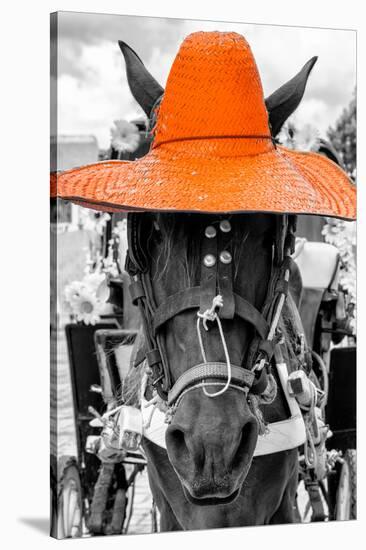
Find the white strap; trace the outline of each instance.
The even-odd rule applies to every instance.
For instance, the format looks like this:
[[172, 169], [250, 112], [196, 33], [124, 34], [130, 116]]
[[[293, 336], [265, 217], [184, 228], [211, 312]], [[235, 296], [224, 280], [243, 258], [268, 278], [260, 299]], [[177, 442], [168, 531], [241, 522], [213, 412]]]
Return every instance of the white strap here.
[[[279, 377], [289, 408], [291, 416], [285, 420], [268, 424], [268, 433], [262, 436], [259, 436], [254, 454], [255, 457], [296, 448], [304, 443], [306, 439], [305, 426], [303, 418], [298, 404], [295, 398], [289, 395], [287, 385], [288, 373], [286, 363], [279, 363], [276, 366]], [[145, 406], [149, 403], [145, 400], [142, 393], [142, 404], [141, 408], [144, 421], [144, 435], [145, 437], [159, 446], [166, 449], [165, 436], [167, 425], [165, 422], [165, 413], [155, 407], [153, 416], [150, 419], [150, 409]], [[149, 419], [148, 427], [145, 425]]]
[[224, 351], [227, 368], [227, 381], [224, 387], [219, 391], [212, 393], [208, 393], [205, 387], [205, 384], [202, 385], [203, 391], [206, 396], [212, 398], [224, 394], [230, 386], [231, 382], [231, 364], [228, 350], [220, 319], [216, 312], [216, 307], [223, 307], [223, 299], [221, 295], [218, 295], [213, 299], [211, 308], [206, 310], [202, 315], [199, 311], [197, 314], [197, 333], [199, 341], [202, 358], [204, 363], [207, 363], [207, 361], [200, 329], [200, 324], [201, 320], [206, 331], [209, 330], [207, 323], [208, 320], [217, 322]]

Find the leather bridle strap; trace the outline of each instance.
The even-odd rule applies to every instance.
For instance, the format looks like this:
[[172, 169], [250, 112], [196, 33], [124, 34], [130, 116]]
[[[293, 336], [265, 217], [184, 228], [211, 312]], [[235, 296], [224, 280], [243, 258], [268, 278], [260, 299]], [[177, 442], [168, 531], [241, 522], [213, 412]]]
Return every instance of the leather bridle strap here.
[[[226, 363], [216, 362], [208, 362], [197, 365], [186, 371], [179, 377], [168, 394], [168, 406], [173, 405], [179, 398], [182, 393], [189, 387], [193, 387], [202, 381], [206, 381], [211, 379], [218, 380], [223, 380], [227, 379], [227, 367]], [[254, 373], [242, 367], [232, 365], [231, 370], [231, 381], [233, 386], [246, 387], [250, 389], [253, 384], [255, 376]]]
[[[218, 233], [218, 246], [221, 251], [219, 260], [217, 264], [217, 284], [218, 292], [222, 297], [223, 301], [223, 305], [220, 309], [220, 319], [233, 319], [235, 314], [235, 300], [233, 288], [233, 274], [232, 251], [232, 236], [231, 225], [229, 221], [230, 231], [224, 231], [221, 229]], [[228, 259], [227, 261], [223, 261], [225, 258], [225, 254]], [[205, 311], [201, 309], [201, 314]]]
[[146, 358], [148, 366], [153, 373], [153, 378], [152, 383], [161, 398], [167, 400], [167, 390], [170, 385], [170, 372], [164, 365], [161, 350], [161, 346], [157, 337], [153, 334], [152, 327], [152, 313], [154, 309], [154, 305], [152, 302], [151, 290], [148, 277], [144, 277], [144, 273], [138, 272], [137, 276], [131, 276], [131, 283], [129, 287], [131, 298], [134, 305], [138, 306], [141, 314], [145, 339]]
[[[157, 308], [154, 313], [153, 320], [153, 334], [155, 335], [160, 328], [168, 321], [183, 311], [200, 307], [201, 294], [201, 288], [197, 286], [182, 290], [170, 296], [161, 304]], [[253, 325], [262, 339], [267, 337], [269, 329], [269, 325], [261, 313], [249, 302], [234, 292], [235, 314]]]
[[[276, 325], [273, 321], [276, 311], [280, 311], [278, 304], [287, 293], [288, 281], [284, 279], [285, 273], [289, 271], [288, 256], [292, 251], [294, 243], [295, 218], [285, 215], [281, 217], [275, 241], [274, 269], [270, 281], [264, 308], [261, 312], [246, 300], [233, 292], [232, 285], [228, 284], [227, 278], [231, 275], [230, 270], [222, 269], [217, 272], [217, 266], [213, 269], [202, 269], [200, 286], [186, 289], [171, 296], [159, 306], [155, 303], [150, 276], [146, 242], [151, 233], [151, 229], [145, 215], [142, 221], [137, 214], [128, 214], [128, 235], [129, 249], [126, 259], [126, 269], [131, 277], [130, 289], [133, 302], [139, 306], [144, 327], [146, 355], [147, 361], [152, 374], [152, 383], [162, 399], [167, 400], [169, 391], [169, 401], [176, 400], [177, 382], [170, 391], [170, 374], [162, 339], [163, 335], [160, 331], [164, 324], [182, 312], [191, 309], [196, 309], [204, 314], [204, 308], [210, 306], [217, 290], [216, 285], [217, 281], [230, 306], [223, 315], [217, 312], [219, 318], [232, 318], [232, 305], [236, 306], [233, 313], [254, 326], [257, 333], [250, 348], [246, 364], [261, 365], [264, 357], [266, 368], [256, 369], [256, 373], [242, 367], [233, 366], [232, 388], [248, 387], [252, 393], [262, 394], [267, 385], [267, 365], [269, 369], [271, 360], [279, 335], [275, 338], [269, 338], [270, 325]], [[227, 365], [223, 363], [215, 363], [215, 369], [208, 362], [186, 371], [182, 391], [192, 389], [207, 378], [220, 380], [214, 384], [220, 384], [223, 379], [227, 379]], [[204, 238], [206, 242], [201, 252], [207, 254], [215, 252], [207, 242], [212, 240], [212, 248], [217, 247], [216, 239]], [[227, 250], [231, 244], [220, 236], [220, 248]]]
[[[200, 298], [198, 306], [201, 312], [203, 312], [211, 306], [213, 298], [217, 295], [217, 261], [216, 261], [218, 249], [217, 239], [216, 237], [210, 238], [203, 236], [201, 243], [201, 256], [204, 260], [201, 264], [200, 291]], [[213, 265], [206, 265], [205, 259], [207, 259], [212, 258]]]

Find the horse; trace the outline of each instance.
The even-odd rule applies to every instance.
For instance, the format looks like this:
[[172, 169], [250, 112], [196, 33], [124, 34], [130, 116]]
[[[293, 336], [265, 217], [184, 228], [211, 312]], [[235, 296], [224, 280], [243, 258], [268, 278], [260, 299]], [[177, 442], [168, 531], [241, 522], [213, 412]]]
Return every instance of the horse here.
[[[144, 436], [142, 445], [147, 461], [149, 484], [160, 514], [160, 531], [171, 531], [297, 522], [296, 495], [298, 483], [298, 446], [255, 457], [255, 452], [259, 437], [265, 433], [267, 425], [289, 418], [288, 403], [275, 365], [280, 353], [289, 371], [299, 368], [298, 337], [302, 330], [297, 308], [301, 284], [296, 266], [290, 259], [295, 229], [295, 216], [264, 214], [146, 213], [128, 213], [129, 231], [129, 248], [126, 267], [132, 278], [131, 291], [133, 302], [139, 305], [143, 324], [146, 357], [150, 352], [145, 397], [166, 412], [165, 448]], [[155, 112], [165, 91], [150, 74], [137, 54], [124, 42], [118, 42], [126, 62], [127, 78], [132, 94], [149, 118], [150, 128], [154, 125]], [[297, 75], [266, 99], [273, 139], [301, 101], [308, 77], [317, 58], [312, 58]], [[254, 393], [251, 366], [255, 363], [263, 312], [273, 311], [275, 289], [278, 283], [289, 287], [277, 320], [280, 338], [268, 353], [268, 370], [261, 370], [257, 382], [261, 389]], [[197, 372], [206, 365], [212, 365], [212, 376], [206, 375], [203, 382]], [[219, 295], [211, 300], [217, 286], [212, 273], [217, 277]], [[152, 342], [157, 342], [160, 353], [158, 360]], [[283, 265], [287, 269], [287, 279], [283, 277]]]

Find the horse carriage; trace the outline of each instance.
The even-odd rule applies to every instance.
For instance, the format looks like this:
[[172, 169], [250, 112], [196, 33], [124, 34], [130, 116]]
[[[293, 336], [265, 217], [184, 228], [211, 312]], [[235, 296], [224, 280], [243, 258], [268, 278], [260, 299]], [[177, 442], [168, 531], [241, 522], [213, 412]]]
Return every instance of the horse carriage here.
[[325, 461], [319, 470], [319, 465], [308, 468], [303, 454], [300, 453], [300, 477], [308, 494], [302, 503], [300, 516], [303, 521], [316, 521], [356, 519], [356, 355], [355, 336], [344, 308], [344, 294], [339, 285], [340, 258], [338, 250], [332, 245], [322, 242], [308, 242], [300, 238], [295, 260], [301, 272], [303, 289], [299, 309], [305, 335], [310, 347], [313, 360], [313, 371], [324, 392], [324, 399], [322, 404], [323, 420], [329, 428], [323, 443], [323, 451]]
[[[104, 327], [94, 333], [99, 381], [88, 379], [88, 388], [73, 374], [76, 421], [80, 435], [79, 457], [73, 464], [75, 476], [62, 475], [58, 493], [66, 535], [80, 533], [82, 515], [97, 533], [122, 532], [129, 479], [123, 473], [127, 464], [133, 464], [135, 473], [147, 465], [152, 495], [160, 514], [160, 530], [192, 529], [355, 518], [356, 510], [355, 341], [342, 305], [344, 296], [338, 285], [339, 255], [334, 246], [296, 238], [297, 217], [301, 214], [355, 219], [355, 189], [343, 171], [324, 154], [294, 152], [280, 146], [275, 138], [285, 121], [300, 103], [315, 57], [290, 81], [264, 101], [258, 74], [248, 43], [236, 33], [195, 33], [186, 39], [174, 63], [165, 92], [148, 72], [134, 51], [121, 41], [131, 91], [148, 116], [154, 140], [149, 153], [136, 162], [108, 161], [66, 172], [58, 177], [56, 195], [81, 205], [111, 212], [128, 211], [128, 249], [125, 267], [130, 279], [131, 302], [138, 307], [144, 335], [120, 327]], [[123, 350], [134, 342], [132, 377], [136, 381], [133, 401], [124, 401], [122, 389], [131, 382], [121, 366], [130, 363], [123, 352], [123, 362], [116, 360], [116, 350]], [[97, 458], [100, 471], [87, 486], [94, 487], [87, 506], [74, 506], [77, 493], [83, 493], [82, 481]], [[152, 508], [152, 530], [157, 528], [155, 503]]]
[[[51, 532], [59, 538], [128, 533], [133, 512], [136, 478], [146, 469], [146, 458], [138, 449], [124, 451], [115, 447], [106, 448], [104, 441], [109, 426], [99, 420], [119, 405], [122, 380], [136, 336], [136, 331], [119, 329], [115, 318], [110, 317], [94, 326], [71, 323], [65, 326], [67, 341], [73, 399], [74, 417], [76, 432], [77, 456], [61, 455], [52, 469], [54, 499]], [[157, 516], [155, 504], [151, 500], [150, 521], [151, 532], [157, 531]]]

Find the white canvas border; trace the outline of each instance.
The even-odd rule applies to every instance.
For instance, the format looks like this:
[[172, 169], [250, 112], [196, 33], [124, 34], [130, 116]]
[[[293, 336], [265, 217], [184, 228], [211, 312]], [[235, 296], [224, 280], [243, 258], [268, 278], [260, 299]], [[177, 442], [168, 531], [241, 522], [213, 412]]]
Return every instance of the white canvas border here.
[[[1, 135], [3, 156], [1, 185], [2, 195], [2, 267], [3, 305], [1, 318], [2, 328], [2, 449], [1, 455], [2, 491], [2, 538], [4, 547], [25, 545], [41, 549], [53, 544], [88, 545], [92, 548], [127, 545], [135, 549], [148, 545], [151, 549], [171, 545], [179, 549], [201, 544], [211, 548], [232, 547], [303, 548], [313, 545], [340, 548], [360, 545], [356, 538], [362, 537], [362, 518], [364, 514], [364, 497], [359, 490], [358, 522], [236, 529], [127, 538], [111, 537], [60, 543], [48, 538], [46, 532], [36, 526], [46, 525], [49, 504], [48, 459], [49, 353], [48, 332], [48, 138], [48, 26], [49, 12], [59, 10], [103, 12], [276, 24], [358, 29], [358, 152], [358, 197], [360, 214], [364, 204], [366, 172], [362, 153], [365, 145], [365, 69], [365, 33], [361, 1], [307, 1], [301, 4], [293, 1], [244, 3], [227, 0], [221, 3], [185, 1], [179, 5], [157, 0], [153, 2], [141, 0], [134, 5], [113, 1], [61, 1], [40, 4], [21, 2], [9, 4], [2, 11], [2, 81], [4, 114]], [[365, 258], [361, 251], [364, 220], [362, 215], [358, 223], [359, 247], [358, 267], [359, 333], [359, 404], [358, 419], [361, 426], [364, 415], [364, 400], [361, 390], [365, 385], [362, 337], [364, 325], [362, 309], [364, 302]], [[364, 437], [359, 438], [359, 488], [366, 486], [362, 467], [364, 452]]]

